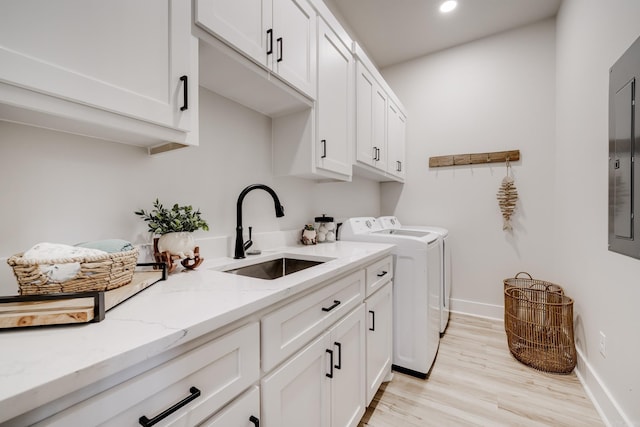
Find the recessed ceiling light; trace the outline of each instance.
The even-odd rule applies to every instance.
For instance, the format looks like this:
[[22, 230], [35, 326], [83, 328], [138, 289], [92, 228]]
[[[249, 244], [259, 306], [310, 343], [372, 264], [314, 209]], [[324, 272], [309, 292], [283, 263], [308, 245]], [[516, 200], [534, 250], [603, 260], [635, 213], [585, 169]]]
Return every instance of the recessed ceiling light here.
[[445, 13], [451, 12], [453, 10], [457, 7], [457, 1], [455, 0], [447, 0], [442, 3], [439, 8], [440, 12]]

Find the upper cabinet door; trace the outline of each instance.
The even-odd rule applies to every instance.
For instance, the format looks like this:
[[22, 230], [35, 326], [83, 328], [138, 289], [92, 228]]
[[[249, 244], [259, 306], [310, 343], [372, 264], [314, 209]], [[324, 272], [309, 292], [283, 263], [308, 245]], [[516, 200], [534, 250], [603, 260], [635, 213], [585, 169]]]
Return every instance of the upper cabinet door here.
[[386, 124], [387, 95], [364, 65], [358, 61], [356, 65], [357, 70], [356, 77], [357, 81], [356, 96], [357, 127], [356, 134], [356, 151], [357, 161], [377, 168], [386, 172], [387, 159]]
[[259, 63], [267, 66], [268, 51], [272, 48], [274, 41], [271, 28], [272, 20], [272, 0], [196, 0], [195, 23], [210, 32]]
[[335, 34], [322, 19], [319, 20], [318, 55], [318, 88], [317, 111], [318, 134], [316, 156], [316, 167], [350, 177], [352, 172], [351, 162], [353, 114], [353, 88], [352, 81], [353, 59], [351, 54]]
[[273, 70], [286, 81], [315, 100], [316, 90], [316, 17], [314, 9], [304, 0], [273, 0], [273, 55], [269, 55]]
[[196, 0], [195, 22], [200, 27], [219, 38], [236, 50], [277, 75], [284, 81], [314, 100], [316, 91], [316, 16], [315, 11], [306, 0]]
[[406, 134], [406, 116], [393, 102], [389, 102], [388, 115], [388, 133], [387, 143], [389, 152], [387, 168], [388, 173], [393, 175], [401, 179], [405, 178], [405, 156]]
[[[197, 79], [192, 79], [190, 15], [190, 3], [182, 0], [112, 0], [107, 2], [100, 0], [22, 0], [3, 3], [0, 21], [0, 82], [19, 88], [151, 123], [185, 131], [190, 131], [193, 97], [185, 96], [186, 87], [197, 88]], [[42, 105], [30, 105], [31, 109], [43, 110]]]

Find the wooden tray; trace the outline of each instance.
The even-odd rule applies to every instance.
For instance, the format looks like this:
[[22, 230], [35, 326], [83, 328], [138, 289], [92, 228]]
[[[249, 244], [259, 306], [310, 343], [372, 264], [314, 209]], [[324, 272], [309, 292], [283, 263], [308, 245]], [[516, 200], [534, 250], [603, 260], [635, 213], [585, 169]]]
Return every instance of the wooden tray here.
[[162, 280], [166, 280], [167, 274], [166, 265], [155, 263], [138, 264], [138, 267], [154, 267], [153, 270], [135, 272], [131, 283], [109, 291], [18, 296], [0, 297], [0, 329], [21, 327], [99, 322], [103, 320], [107, 311], [141, 291]]

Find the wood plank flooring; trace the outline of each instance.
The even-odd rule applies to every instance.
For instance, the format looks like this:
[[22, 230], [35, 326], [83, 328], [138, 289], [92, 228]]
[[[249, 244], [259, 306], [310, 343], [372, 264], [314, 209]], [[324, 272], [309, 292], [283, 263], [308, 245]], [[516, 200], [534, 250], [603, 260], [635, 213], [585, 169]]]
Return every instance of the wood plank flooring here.
[[575, 374], [564, 375], [541, 372], [520, 363], [510, 355], [502, 322], [452, 313], [447, 330], [441, 341], [436, 361], [428, 379], [422, 380], [395, 372], [392, 381], [381, 387], [361, 421], [358, 427], [469, 426], [600, 426], [604, 424], [586, 394]]

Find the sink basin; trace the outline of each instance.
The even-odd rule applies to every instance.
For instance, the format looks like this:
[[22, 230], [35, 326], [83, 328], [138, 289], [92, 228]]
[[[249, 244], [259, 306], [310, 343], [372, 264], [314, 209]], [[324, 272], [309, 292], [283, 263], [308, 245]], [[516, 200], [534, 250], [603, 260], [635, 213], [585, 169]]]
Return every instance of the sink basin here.
[[323, 263], [325, 261], [319, 261], [307, 260], [284, 257], [262, 262], [234, 269], [226, 270], [223, 272], [255, 278], [270, 280], [276, 279]]

